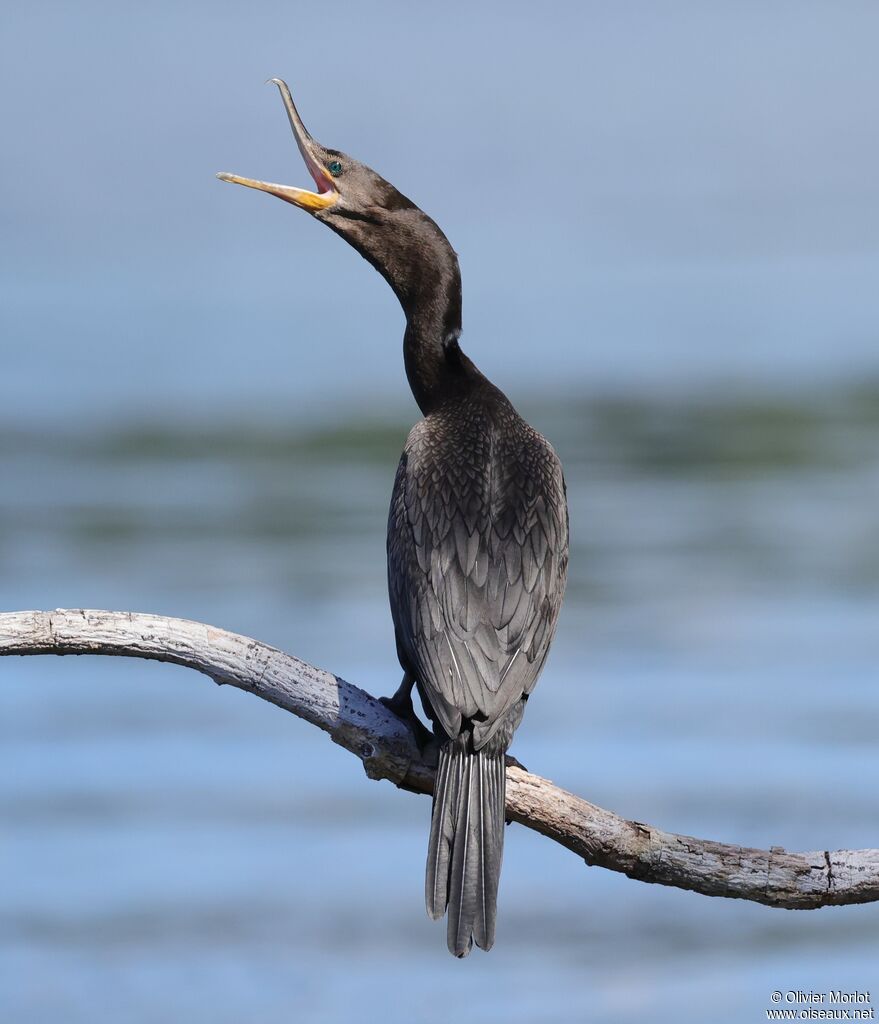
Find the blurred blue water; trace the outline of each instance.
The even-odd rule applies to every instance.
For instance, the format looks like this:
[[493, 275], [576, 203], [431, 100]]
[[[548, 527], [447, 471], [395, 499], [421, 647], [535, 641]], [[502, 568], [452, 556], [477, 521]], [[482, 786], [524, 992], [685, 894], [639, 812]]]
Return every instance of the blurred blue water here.
[[[698, 897], [584, 869], [570, 854], [519, 828], [509, 830], [497, 949], [463, 966], [446, 957], [441, 930], [423, 918], [421, 891], [428, 802], [367, 781], [349, 756], [279, 710], [173, 667], [84, 659], [4, 662], [0, 725], [3, 900], [0, 912], [4, 1017], [14, 1020], [288, 1019], [347, 1020], [355, 1010], [367, 1019], [435, 1021], [444, 1014], [424, 993], [452, 988], [489, 1019], [534, 1020], [753, 1019], [773, 988], [869, 987], [876, 961], [875, 909], [868, 907], [795, 914]], [[861, 385], [797, 398], [689, 400], [601, 399], [526, 408], [532, 420], [552, 434], [568, 469], [573, 541], [571, 586], [553, 655], [516, 745], [522, 762], [620, 813], [682, 831], [750, 845], [813, 849], [874, 845], [878, 806], [870, 768], [877, 728], [879, 389]], [[61, 432], [9, 429], [0, 450], [0, 474], [9, 486], [0, 509], [0, 603], [7, 607], [91, 605], [181, 614], [250, 633], [330, 668], [375, 692], [389, 692], [398, 679], [384, 588], [383, 528], [390, 477], [406, 423], [384, 413], [316, 429], [303, 424], [115, 421], [110, 428]]]
[[[875, 6], [564, 4], [540, 20], [524, 5], [335, 7], [329, 38], [326, 10], [270, 3], [255, 11], [204, 2], [132, 9], [91, 1], [73, 6], [42, 2], [5, 11], [0, 80], [6, 150], [0, 166], [0, 332], [0, 608], [129, 607], [208, 621], [278, 645], [380, 693], [399, 681], [384, 585], [384, 521], [397, 455], [413, 416], [400, 363], [401, 317], [383, 283], [332, 235], [285, 207], [211, 181], [219, 168], [302, 183], [277, 98], [258, 84], [272, 73], [288, 76], [314, 134], [372, 162], [436, 216], [461, 254], [465, 285], [465, 348], [554, 442], [566, 467], [572, 516], [571, 583], [555, 647], [515, 748], [524, 764], [608, 808], [667, 828], [749, 845], [812, 849], [876, 845], [879, 624], [879, 147], [875, 130]], [[870, 988], [878, 978], [875, 907], [793, 914], [660, 889], [595, 870], [520, 827], [508, 831], [496, 950], [454, 963], [420, 905], [429, 802], [365, 780], [351, 757], [279, 710], [168, 665], [44, 658], [0, 663], [0, 1019], [7, 1021], [442, 1021], [448, 992], [485, 1020], [749, 1021], [761, 1019], [772, 989]]]

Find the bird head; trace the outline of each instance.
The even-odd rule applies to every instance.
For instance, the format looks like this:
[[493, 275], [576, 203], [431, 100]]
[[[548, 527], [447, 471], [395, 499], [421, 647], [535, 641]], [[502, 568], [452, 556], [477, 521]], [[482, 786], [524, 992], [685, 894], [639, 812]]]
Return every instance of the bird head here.
[[344, 238], [388, 280], [408, 314], [417, 299], [434, 290], [434, 286], [461, 290], [456, 256], [446, 238], [432, 219], [371, 168], [341, 152], [325, 147], [311, 136], [298, 113], [288, 86], [282, 79], [270, 79], [279, 89], [297, 145], [315, 186], [314, 190], [268, 182], [227, 173], [218, 173], [220, 179], [265, 192], [308, 212]]
[[331, 218], [354, 214], [376, 213], [383, 207], [399, 205], [397, 201], [402, 198], [397, 190], [370, 168], [339, 151], [325, 147], [311, 136], [298, 113], [288, 86], [282, 79], [274, 78], [269, 81], [279, 88], [297, 145], [315, 185], [314, 190], [267, 182], [223, 172], [216, 175], [220, 179], [269, 193], [314, 215], [317, 219], [330, 222]]

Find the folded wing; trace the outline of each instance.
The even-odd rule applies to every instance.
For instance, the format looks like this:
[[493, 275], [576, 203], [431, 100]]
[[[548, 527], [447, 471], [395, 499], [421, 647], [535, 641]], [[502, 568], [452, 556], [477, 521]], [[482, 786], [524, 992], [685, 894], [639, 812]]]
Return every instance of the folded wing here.
[[[495, 733], [507, 712], [533, 689], [551, 642], [564, 590], [567, 564], [568, 530], [563, 474], [550, 444], [519, 420], [519, 431], [466, 431], [467, 445], [460, 446], [453, 429], [437, 436], [417, 425], [411, 433], [398, 468], [391, 505], [388, 538], [389, 589], [398, 644], [429, 697], [435, 714], [449, 737], [460, 733], [463, 718], [472, 720], [474, 747], [481, 748]], [[473, 437], [481, 438], [475, 451]]]

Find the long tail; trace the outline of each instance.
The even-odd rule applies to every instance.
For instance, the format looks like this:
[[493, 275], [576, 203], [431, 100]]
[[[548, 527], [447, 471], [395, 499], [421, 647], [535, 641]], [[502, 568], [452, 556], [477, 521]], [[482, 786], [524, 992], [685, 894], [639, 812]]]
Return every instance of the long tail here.
[[461, 739], [441, 747], [434, 797], [426, 876], [426, 904], [428, 914], [435, 920], [441, 919], [448, 906], [448, 949], [456, 957], [468, 956], [474, 940], [485, 951], [492, 947], [495, 935], [496, 903], [504, 840], [505, 766], [503, 753], [467, 752]]

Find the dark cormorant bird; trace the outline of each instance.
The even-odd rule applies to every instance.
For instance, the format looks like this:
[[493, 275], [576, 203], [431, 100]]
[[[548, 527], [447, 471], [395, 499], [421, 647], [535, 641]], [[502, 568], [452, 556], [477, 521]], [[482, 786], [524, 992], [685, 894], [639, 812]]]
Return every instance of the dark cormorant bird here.
[[487, 951], [493, 944], [505, 817], [505, 755], [550, 648], [564, 591], [568, 556], [568, 524], [563, 470], [551, 445], [519, 416], [511, 404], [461, 350], [461, 278], [455, 252], [435, 222], [374, 171], [345, 154], [322, 146], [305, 129], [285, 82], [276, 79], [300, 151], [316, 187], [315, 192], [221, 173], [221, 179], [264, 191], [306, 210], [341, 236], [384, 276], [405, 312], [404, 361], [411, 390], [424, 416], [409, 433], [396, 476], [390, 507], [387, 544], [389, 595], [403, 680], [389, 706], [416, 722], [410, 694], [415, 684], [440, 744], [426, 872], [426, 904], [430, 917], [440, 919], [448, 909], [448, 948], [457, 957], [467, 956], [474, 942]]

